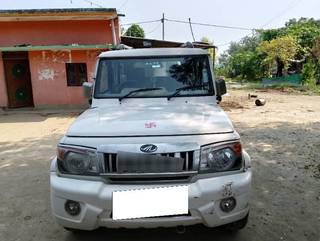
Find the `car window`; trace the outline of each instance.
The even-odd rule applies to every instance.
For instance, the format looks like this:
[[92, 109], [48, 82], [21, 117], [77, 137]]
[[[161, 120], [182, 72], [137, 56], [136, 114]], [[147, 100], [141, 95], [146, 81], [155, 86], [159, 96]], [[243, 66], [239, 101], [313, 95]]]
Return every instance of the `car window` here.
[[188, 89], [179, 93], [180, 96], [191, 95], [212, 95], [212, 84], [208, 60], [208, 56], [203, 56], [168, 57], [160, 58], [143, 58], [121, 59], [101, 59], [99, 65], [96, 82], [95, 97], [99, 98], [120, 97], [135, 89], [148, 88], [162, 88], [154, 91], [142, 92], [135, 93], [132, 97], [168, 97], [178, 89], [187, 86], [198, 86], [202, 85], [205, 87], [198, 89]]

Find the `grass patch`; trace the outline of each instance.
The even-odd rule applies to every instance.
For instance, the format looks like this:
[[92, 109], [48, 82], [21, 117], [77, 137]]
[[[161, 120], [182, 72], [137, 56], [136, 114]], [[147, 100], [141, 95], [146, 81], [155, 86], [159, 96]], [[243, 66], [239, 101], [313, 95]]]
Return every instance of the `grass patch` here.
[[288, 84], [281, 84], [269, 86], [265, 86], [261, 85], [261, 82], [241, 82], [243, 83], [229, 81], [231, 82], [227, 82], [229, 88], [232, 89], [254, 90], [266, 90], [264, 91], [273, 90], [283, 92], [296, 94], [313, 95], [320, 95], [320, 85], [314, 86], [295, 86]]

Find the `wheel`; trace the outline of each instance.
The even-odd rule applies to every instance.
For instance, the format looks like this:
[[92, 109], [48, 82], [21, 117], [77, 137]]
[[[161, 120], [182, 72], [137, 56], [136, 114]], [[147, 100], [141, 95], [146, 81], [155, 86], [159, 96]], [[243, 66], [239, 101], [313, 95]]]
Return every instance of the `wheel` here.
[[236, 232], [242, 229], [247, 225], [248, 221], [249, 214], [247, 214], [244, 218], [235, 222], [222, 226], [223, 229], [227, 231]]

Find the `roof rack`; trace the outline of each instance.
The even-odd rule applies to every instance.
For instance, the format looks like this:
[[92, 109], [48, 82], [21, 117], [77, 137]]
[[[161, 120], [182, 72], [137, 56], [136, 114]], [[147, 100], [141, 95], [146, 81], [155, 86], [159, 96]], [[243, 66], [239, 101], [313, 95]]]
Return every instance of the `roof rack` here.
[[194, 48], [194, 47], [193, 43], [189, 42], [187, 42], [183, 44], [180, 46], [183, 48]]
[[[121, 43], [134, 48], [172, 48], [183, 47], [209, 49], [214, 49], [217, 47], [213, 45], [203, 42], [190, 42], [184, 43], [171, 41], [154, 39], [150, 39], [134, 37], [125, 36], [121, 36]], [[190, 46], [192, 45], [193, 47]]]

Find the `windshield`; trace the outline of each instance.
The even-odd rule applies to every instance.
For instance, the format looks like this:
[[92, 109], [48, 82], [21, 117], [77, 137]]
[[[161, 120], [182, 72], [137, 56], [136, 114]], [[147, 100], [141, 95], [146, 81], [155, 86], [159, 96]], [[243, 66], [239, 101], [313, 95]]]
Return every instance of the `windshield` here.
[[[140, 58], [104, 59], [100, 59], [95, 87], [95, 98], [119, 98], [130, 94], [130, 98], [153, 97], [168, 97], [175, 93], [178, 89], [189, 86], [200, 86], [203, 88], [187, 88], [176, 93], [176, 97], [183, 96], [194, 96], [213, 95], [213, 90], [208, 58], [205, 54], [200, 56], [166, 57], [149, 58], [145, 57]], [[152, 91], [140, 91], [131, 93], [133, 90], [152, 88]]]

